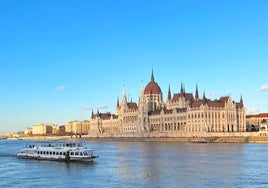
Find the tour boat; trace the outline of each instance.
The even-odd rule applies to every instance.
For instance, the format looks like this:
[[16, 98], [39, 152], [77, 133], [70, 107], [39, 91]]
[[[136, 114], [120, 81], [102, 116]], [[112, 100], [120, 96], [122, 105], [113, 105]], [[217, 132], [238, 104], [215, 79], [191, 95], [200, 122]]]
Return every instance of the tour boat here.
[[41, 142], [34, 144], [27, 144], [25, 148], [20, 151], [17, 155], [17, 157], [27, 159], [46, 160], [59, 161], [72, 162], [70, 161], [89, 162], [93, 162], [93, 159], [99, 157], [93, 154], [94, 150], [86, 148], [82, 142], [74, 141], [67, 141], [61, 142], [57, 141], [55, 142]]

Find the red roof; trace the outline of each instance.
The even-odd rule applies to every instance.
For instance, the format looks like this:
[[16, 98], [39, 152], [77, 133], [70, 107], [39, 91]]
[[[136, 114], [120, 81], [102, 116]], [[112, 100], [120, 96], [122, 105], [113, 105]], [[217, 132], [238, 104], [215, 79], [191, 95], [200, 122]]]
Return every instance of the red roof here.
[[98, 113], [100, 114], [96, 113], [98, 114], [93, 114], [91, 117], [91, 119], [96, 119], [94, 118], [99, 117], [103, 120], [107, 120], [112, 118], [110, 117], [113, 117], [113, 119], [117, 119], [119, 117], [116, 115], [112, 114], [109, 112], [105, 113]]
[[250, 117], [249, 118], [251, 117], [260, 118], [268, 117], [268, 113], [260, 113], [258, 114], [249, 115], [246, 117]]
[[152, 82], [149, 82], [145, 88], [144, 93], [145, 95], [154, 94], [162, 94], [161, 88], [159, 86], [155, 81], [150, 81]]
[[127, 103], [128, 108], [133, 109], [131, 110], [136, 110], [138, 107], [136, 103], [130, 102], [132, 103]]
[[[185, 93], [184, 96], [187, 102], [188, 101], [192, 101], [194, 98], [192, 93]], [[176, 93], [173, 95], [172, 102], [175, 102], [180, 100], [178, 99], [182, 96], [181, 95], [180, 93]]]

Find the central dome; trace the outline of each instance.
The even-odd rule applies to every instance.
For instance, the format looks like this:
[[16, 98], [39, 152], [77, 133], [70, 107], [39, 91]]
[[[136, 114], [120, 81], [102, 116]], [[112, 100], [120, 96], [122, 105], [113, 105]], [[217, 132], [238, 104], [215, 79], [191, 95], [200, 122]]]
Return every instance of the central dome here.
[[147, 84], [147, 86], [145, 88], [144, 93], [145, 95], [154, 94], [162, 94], [161, 88], [159, 86], [154, 80], [154, 76], [152, 71], [151, 81]]

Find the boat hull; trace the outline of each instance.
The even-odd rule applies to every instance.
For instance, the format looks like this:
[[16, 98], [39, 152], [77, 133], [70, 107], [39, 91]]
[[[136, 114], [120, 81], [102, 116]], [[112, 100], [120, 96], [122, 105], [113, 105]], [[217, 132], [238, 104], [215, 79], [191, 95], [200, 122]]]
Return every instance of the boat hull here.
[[26, 155], [17, 155], [18, 158], [25, 159], [42, 160], [47, 161], [51, 161], [68, 162], [93, 162], [95, 158], [98, 158], [98, 156], [93, 156], [85, 158], [86, 157], [82, 158], [74, 158], [70, 157], [70, 159], [63, 158], [59, 158], [45, 157], [32, 156]]

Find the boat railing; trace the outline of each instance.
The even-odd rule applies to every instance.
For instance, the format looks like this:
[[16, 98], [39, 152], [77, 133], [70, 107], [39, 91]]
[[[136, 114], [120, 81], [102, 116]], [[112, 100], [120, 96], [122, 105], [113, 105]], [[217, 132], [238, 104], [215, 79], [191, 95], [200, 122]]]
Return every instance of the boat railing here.
[[83, 145], [85, 144], [80, 141], [59, 141], [61, 142], [57, 141], [43, 141], [39, 142], [31, 143], [26, 143], [26, 148], [33, 148], [34, 146], [43, 147], [68, 147], [70, 148], [83, 147]]

